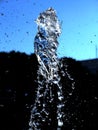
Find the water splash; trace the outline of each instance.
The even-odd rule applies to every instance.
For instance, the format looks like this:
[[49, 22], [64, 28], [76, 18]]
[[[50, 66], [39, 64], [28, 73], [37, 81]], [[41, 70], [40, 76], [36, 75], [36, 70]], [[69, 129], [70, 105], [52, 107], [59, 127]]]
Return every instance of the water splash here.
[[[58, 19], [57, 18], [55, 10], [51, 8], [49, 8], [44, 12], [40, 13], [36, 21], [38, 25], [38, 32], [36, 36], [35, 35], [34, 46], [35, 54], [36, 54], [39, 65], [39, 67], [37, 73], [37, 81], [38, 85], [37, 89], [35, 102], [32, 108], [30, 120], [29, 124], [30, 128], [29, 130], [33, 130], [34, 129], [38, 130], [42, 130], [45, 124], [49, 126], [51, 126], [51, 125], [53, 121], [52, 114], [51, 114], [54, 108], [53, 104], [55, 103], [56, 105], [56, 115], [55, 119], [57, 126], [57, 130], [60, 130], [62, 127], [64, 122], [63, 122], [65, 114], [64, 113], [64, 105], [65, 107], [64, 101], [64, 97], [62, 89], [62, 84], [60, 83], [60, 79], [61, 80], [58, 72], [59, 70], [60, 65], [59, 62], [56, 52], [57, 51], [58, 43], [57, 39], [61, 32], [60, 24]], [[55, 88], [56, 93], [55, 95], [54, 90]], [[57, 96], [57, 98], [55, 101], [55, 97]]]

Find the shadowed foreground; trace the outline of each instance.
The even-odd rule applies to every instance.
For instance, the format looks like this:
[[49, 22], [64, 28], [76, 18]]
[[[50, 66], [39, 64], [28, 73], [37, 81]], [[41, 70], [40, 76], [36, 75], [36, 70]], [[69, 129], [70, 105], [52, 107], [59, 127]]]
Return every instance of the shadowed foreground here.
[[[28, 128], [29, 121], [30, 117], [31, 105], [33, 105], [35, 98], [35, 94], [37, 83], [35, 82], [36, 78], [36, 75], [38, 64], [35, 54], [27, 55], [25, 53], [21, 53], [12, 51], [13, 52], [7, 53], [1, 52], [0, 55], [0, 121], [1, 119], [0, 126], [0, 130], [27, 130]], [[98, 83], [97, 81], [98, 77], [98, 73], [95, 75], [91, 74], [86, 68], [81, 65], [81, 62], [77, 61], [73, 59], [64, 57], [65, 58], [60, 59], [60, 63], [64, 65], [60, 68], [59, 73], [61, 77], [61, 82], [63, 85], [63, 91], [65, 99], [64, 98], [66, 107], [64, 108], [66, 116], [65, 115], [64, 125], [63, 129], [70, 130], [84, 130], [91, 129], [95, 130], [98, 129], [97, 122], [98, 119], [97, 114], [97, 105], [98, 101], [97, 90]], [[73, 90], [72, 85], [72, 81], [68, 78], [69, 74], [74, 78], [75, 83], [75, 87]], [[54, 117], [54, 121], [52, 128], [45, 126], [45, 130], [49, 130], [47, 128], [51, 129], [56, 127], [55, 125], [54, 127], [55, 122], [55, 118]], [[62, 70], [65, 71], [65, 74], [62, 74]], [[55, 86], [53, 87], [54, 91], [56, 90]]]

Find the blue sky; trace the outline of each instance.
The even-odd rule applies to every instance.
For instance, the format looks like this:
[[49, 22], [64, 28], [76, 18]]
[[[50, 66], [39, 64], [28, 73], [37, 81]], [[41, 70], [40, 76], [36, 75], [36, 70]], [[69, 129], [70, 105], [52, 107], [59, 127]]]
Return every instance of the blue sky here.
[[57, 14], [58, 17], [61, 22], [62, 26], [62, 32], [58, 40], [59, 42], [58, 52], [57, 52], [59, 57], [63, 57], [65, 56], [73, 58], [77, 60], [81, 60], [88, 59], [96, 58], [96, 50], [98, 50], [98, 0], [0, 0], [0, 52], [3, 51], [8, 52], [13, 50], [23, 52], [30, 54], [34, 52], [34, 48], [33, 44], [34, 42], [34, 38], [37, 32], [37, 26], [34, 20], [38, 17], [39, 13], [45, 11], [47, 8], [52, 7], [56, 10]]

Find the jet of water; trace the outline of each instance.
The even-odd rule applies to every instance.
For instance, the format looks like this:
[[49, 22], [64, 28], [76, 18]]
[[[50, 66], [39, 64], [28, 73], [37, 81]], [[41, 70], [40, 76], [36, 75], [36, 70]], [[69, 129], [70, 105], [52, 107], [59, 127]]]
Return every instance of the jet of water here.
[[[59, 70], [59, 61], [56, 53], [58, 45], [58, 43], [57, 39], [61, 32], [60, 23], [56, 15], [56, 11], [52, 8], [50, 8], [45, 11], [41, 13], [40, 14], [37, 19], [36, 21], [38, 25], [38, 32], [36, 36], [35, 35], [34, 46], [35, 54], [36, 54], [39, 65], [39, 67], [37, 71], [37, 85], [38, 83], [37, 89], [35, 102], [33, 106], [31, 111], [31, 115], [29, 124], [30, 128], [29, 130], [43, 130], [44, 125], [46, 124], [49, 126], [51, 126], [52, 122], [54, 122], [51, 114], [54, 109], [53, 107], [54, 102], [56, 101], [56, 115], [55, 119], [57, 126], [57, 130], [61, 130], [59, 129], [63, 126], [64, 110], [64, 98], [62, 88], [62, 86], [60, 82], [60, 77], [58, 72]], [[57, 99], [55, 100], [55, 96], [54, 89], [55, 89], [57, 95]]]

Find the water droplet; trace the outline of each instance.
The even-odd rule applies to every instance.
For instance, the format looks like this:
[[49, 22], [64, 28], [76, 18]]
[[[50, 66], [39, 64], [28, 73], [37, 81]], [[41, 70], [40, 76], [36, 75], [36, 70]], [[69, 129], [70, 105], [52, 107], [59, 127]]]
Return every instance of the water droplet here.
[[70, 97], [72, 94], [73, 93], [69, 93]]
[[59, 120], [58, 121], [58, 126], [61, 126], [59, 127], [63, 126], [63, 121]]

